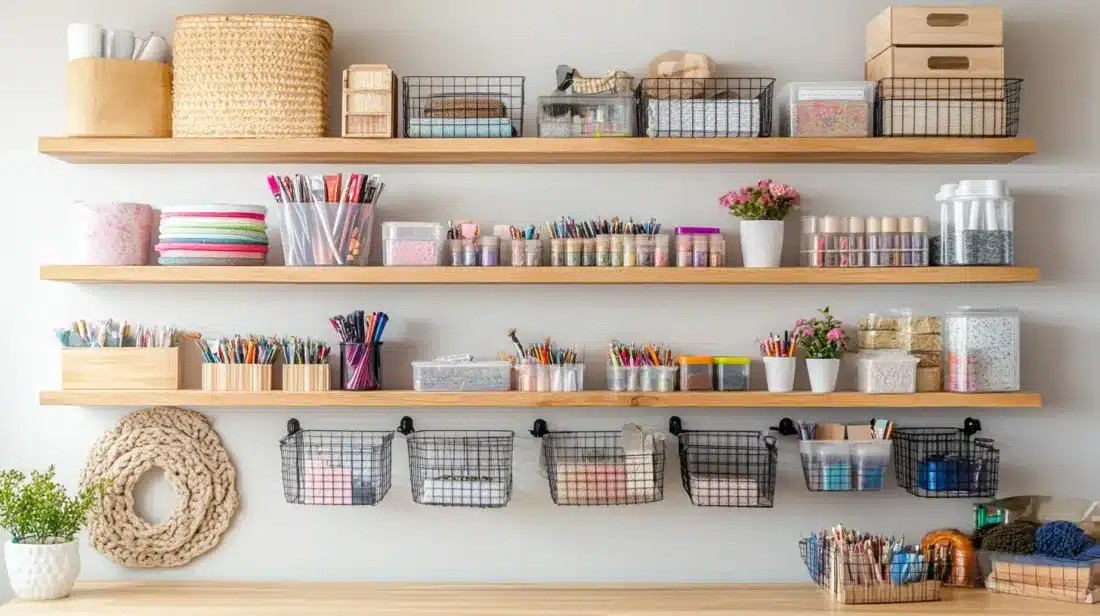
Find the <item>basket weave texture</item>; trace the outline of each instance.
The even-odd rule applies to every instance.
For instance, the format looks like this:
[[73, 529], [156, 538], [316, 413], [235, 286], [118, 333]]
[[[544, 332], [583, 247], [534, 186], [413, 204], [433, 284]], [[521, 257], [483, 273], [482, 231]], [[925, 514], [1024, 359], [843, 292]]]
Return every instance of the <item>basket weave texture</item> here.
[[333, 32], [330, 24], [320, 18], [285, 15], [188, 15], [177, 17], [173, 45], [173, 133], [175, 137], [324, 137], [327, 129], [328, 91]]

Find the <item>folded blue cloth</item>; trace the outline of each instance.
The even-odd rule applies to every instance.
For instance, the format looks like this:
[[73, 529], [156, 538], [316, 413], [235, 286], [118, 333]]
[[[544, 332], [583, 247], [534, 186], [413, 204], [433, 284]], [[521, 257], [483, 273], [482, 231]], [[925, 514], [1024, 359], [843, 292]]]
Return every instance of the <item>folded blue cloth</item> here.
[[483, 118], [461, 119], [431, 118], [411, 118], [406, 128], [408, 137], [413, 138], [449, 138], [478, 137], [482, 138], [491, 137], [515, 137], [513, 127], [510, 120], [505, 118]]

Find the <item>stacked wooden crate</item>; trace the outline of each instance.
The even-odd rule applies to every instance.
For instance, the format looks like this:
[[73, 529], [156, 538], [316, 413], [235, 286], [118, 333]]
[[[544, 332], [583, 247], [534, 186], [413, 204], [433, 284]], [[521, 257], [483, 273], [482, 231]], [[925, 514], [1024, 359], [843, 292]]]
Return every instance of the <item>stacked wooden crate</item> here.
[[397, 78], [392, 69], [384, 65], [351, 65], [343, 74], [343, 110], [342, 137], [391, 138], [396, 135], [397, 109]]
[[865, 78], [879, 83], [877, 121], [877, 133], [888, 136], [1002, 136], [1006, 135], [1006, 90], [1003, 39], [1003, 10], [997, 7], [889, 7], [873, 19], [866, 28], [866, 55]]

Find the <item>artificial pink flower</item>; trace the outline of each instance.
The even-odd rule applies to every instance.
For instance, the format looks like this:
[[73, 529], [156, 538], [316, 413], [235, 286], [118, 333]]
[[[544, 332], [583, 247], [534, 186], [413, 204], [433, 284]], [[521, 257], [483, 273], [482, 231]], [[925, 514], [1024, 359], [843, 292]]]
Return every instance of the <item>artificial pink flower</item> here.
[[799, 319], [794, 323], [794, 328], [797, 329], [806, 326], [808, 322], [807, 321], [806, 319]]
[[812, 328], [807, 326], [802, 329], [802, 335], [806, 337], [808, 337], [812, 336], [814, 332]]
[[834, 328], [827, 333], [827, 339], [832, 342], [836, 342], [842, 340], [844, 335], [842, 329], [838, 328]]
[[797, 202], [799, 196], [796, 190], [791, 186], [783, 184], [772, 184], [769, 189], [770, 194], [777, 199], [788, 199]]

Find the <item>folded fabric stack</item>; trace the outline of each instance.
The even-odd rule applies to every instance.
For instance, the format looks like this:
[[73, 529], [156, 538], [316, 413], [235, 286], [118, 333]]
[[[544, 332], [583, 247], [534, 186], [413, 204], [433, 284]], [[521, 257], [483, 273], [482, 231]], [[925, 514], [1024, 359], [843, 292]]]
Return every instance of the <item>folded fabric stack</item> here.
[[264, 265], [269, 243], [266, 228], [266, 210], [265, 206], [241, 205], [193, 205], [164, 208], [161, 213], [159, 244], [155, 247], [159, 255], [158, 263], [162, 265]]

